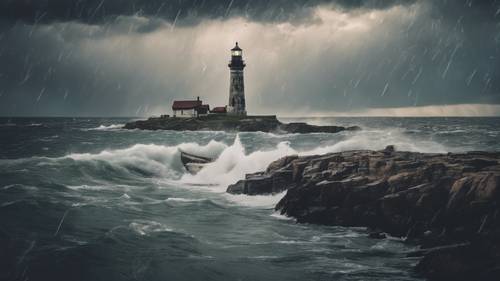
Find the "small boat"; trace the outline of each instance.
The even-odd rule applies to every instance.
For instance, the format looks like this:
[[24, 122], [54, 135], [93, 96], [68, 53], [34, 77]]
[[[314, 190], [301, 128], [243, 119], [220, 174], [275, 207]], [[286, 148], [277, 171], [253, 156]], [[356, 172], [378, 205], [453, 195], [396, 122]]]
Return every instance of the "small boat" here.
[[192, 173], [190, 174], [195, 174], [199, 172], [205, 165], [214, 161], [214, 159], [206, 157], [196, 155], [185, 152], [179, 149], [181, 153], [181, 161], [184, 166], [188, 172]]

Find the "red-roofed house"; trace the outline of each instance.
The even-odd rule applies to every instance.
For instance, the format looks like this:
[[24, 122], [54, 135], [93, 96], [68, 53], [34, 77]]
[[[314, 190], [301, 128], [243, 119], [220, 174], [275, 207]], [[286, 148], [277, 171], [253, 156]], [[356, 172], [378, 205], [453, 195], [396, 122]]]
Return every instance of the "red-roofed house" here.
[[200, 116], [207, 115], [209, 111], [209, 105], [205, 104], [205, 106], [197, 96], [197, 100], [188, 100], [174, 101], [172, 105], [173, 115], [175, 117], [196, 117]]

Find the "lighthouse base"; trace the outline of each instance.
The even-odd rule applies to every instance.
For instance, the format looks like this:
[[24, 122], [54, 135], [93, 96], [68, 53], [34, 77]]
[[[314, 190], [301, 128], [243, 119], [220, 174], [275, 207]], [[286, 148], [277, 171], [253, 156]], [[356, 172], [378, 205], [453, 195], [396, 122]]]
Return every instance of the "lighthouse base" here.
[[244, 109], [243, 111], [241, 110], [235, 110], [235, 108], [231, 106], [228, 106], [227, 109], [227, 115], [231, 115], [246, 116], [247, 114], [247, 113]]

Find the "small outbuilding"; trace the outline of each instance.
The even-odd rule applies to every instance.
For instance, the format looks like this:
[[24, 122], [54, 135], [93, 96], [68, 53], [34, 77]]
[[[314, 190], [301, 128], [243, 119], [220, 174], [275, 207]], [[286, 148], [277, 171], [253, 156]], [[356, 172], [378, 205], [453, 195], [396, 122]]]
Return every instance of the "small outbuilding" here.
[[226, 106], [223, 106], [219, 107], [215, 107], [209, 112], [212, 114], [226, 114], [227, 112], [227, 108]]
[[209, 114], [210, 110], [210, 108], [208, 104], [202, 104], [201, 106], [197, 108], [197, 116], [205, 116]]

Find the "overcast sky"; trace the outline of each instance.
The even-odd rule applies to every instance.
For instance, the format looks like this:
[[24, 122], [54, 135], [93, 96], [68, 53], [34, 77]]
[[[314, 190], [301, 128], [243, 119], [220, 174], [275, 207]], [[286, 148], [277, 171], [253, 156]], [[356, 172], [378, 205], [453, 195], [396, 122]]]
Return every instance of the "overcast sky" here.
[[189, 99], [199, 96], [213, 107], [225, 105], [228, 99], [229, 73], [227, 65], [234, 42], [239, 41], [246, 63], [244, 78], [248, 113], [267, 114], [277, 113], [282, 116], [317, 115], [500, 115], [500, 0], [423, 0], [419, 1], [347, 0], [328, 1], [312, 0], [46, 0], [0, 0], [0, 116], [146, 116], [170, 113], [172, 99]]

